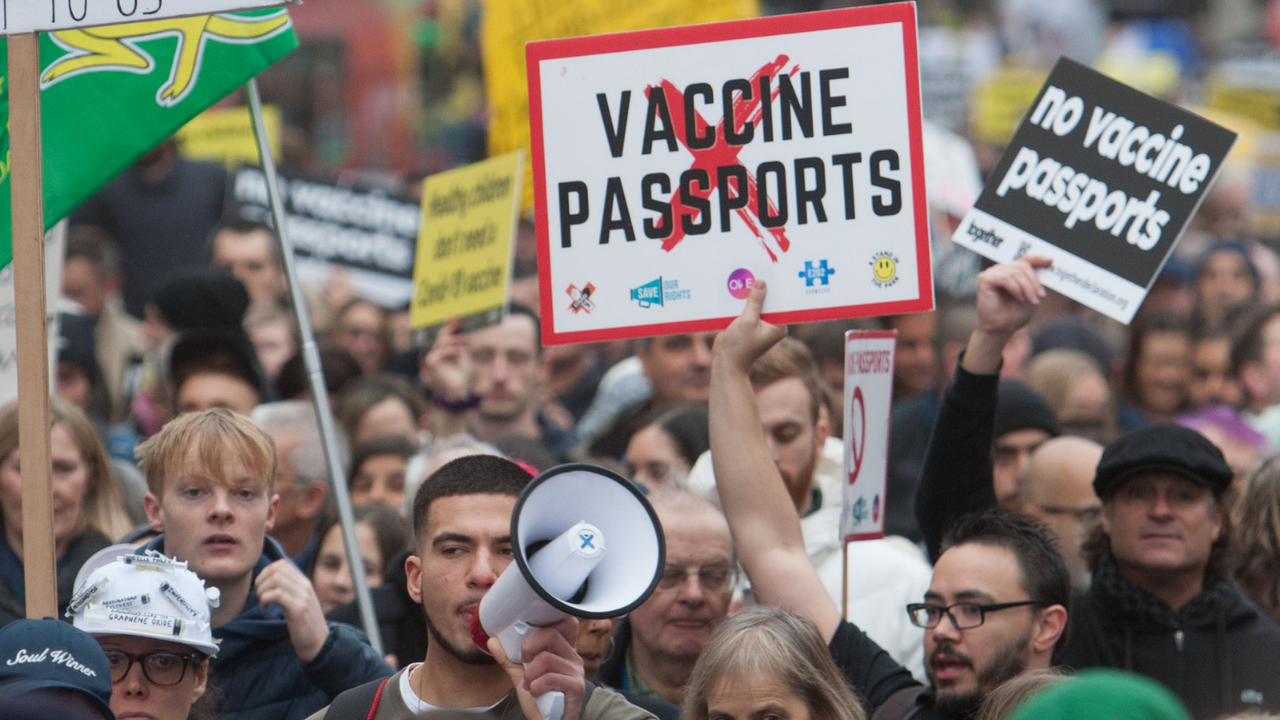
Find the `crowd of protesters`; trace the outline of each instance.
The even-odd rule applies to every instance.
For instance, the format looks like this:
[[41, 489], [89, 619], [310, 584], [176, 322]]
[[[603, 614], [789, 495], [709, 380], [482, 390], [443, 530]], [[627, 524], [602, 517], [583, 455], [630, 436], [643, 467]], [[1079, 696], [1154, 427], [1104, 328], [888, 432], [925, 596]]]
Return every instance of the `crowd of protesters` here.
[[[1239, 176], [1228, 177], [1214, 190], [1128, 328], [1042, 287], [1043, 257], [988, 268], [946, 238], [976, 195], [933, 164], [928, 179], [938, 304], [930, 313], [781, 327], [760, 319], [768, 287], [759, 281], [727, 330], [543, 348], [532, 218], [520, 226], [511, 306], [500, 323], [465, 333], [454, 320], [426, 348], [410, 345], [408, 310], [361, 298], [342, 271], [305, 292], [353, 512], [358, 566], [347, 553], [274, 230], [225, 212], [226, 172], [182, 157], [171, 140], [150, 153], [71, 216], [61, 290], [76, 312], [62, 312], [50, 430], [58, 619], [27, 620], [18, 408], [0, 406], [0, 717], [181, 720], [403, 719], [430, 713], [538, 720], [537, 695], [563, 692], [565, 720], [1004, 720], [1008, 718], [1130, 718], [1216, 720], [1280, 715], [1280, 487], [1280, 254], [1238, 218]], [[532, 632], [514, 663], [496, 642], [478, 646], [471, 629], [479, 601], [513, 560], [511, 517], [518, 496], [536, 474], [565, 462], [591, 462], [625, 475], [646, 494], [662, 527], [666, 557], [651, 596], [622, 618], [562, 621]], [[844, 336], [851, 328], [897, 331], [894, 397], [891, 423], [884, 538], [842, 544]], [[369, 585], [382, 653], [362, 631], [353, 572]], [[996, 158], [980, 145], [968, 151], [975, 173]], [[942, 133], [926, 150], [965, 140]]]

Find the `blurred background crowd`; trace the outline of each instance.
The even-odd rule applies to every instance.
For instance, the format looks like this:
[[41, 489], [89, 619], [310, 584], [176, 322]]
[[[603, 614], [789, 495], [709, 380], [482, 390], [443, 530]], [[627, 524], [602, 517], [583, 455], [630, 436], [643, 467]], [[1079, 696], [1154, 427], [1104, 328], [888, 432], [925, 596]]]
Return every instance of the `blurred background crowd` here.
[[[1221, 450], [1236, 477], [1229, 494], [1238, 539], [1230, 571], [1252, 599], [1280, 620], [1280, 442], [1280, 3], [1275, 0], [922, 0], [918, 3], [926, 160], [937, 304], [936, 312], [793, 327], [789, 359], [777, 376], [806, 378], [797, 394], [758, 398], [768, 448], [800, 511], [839, 506], [845, 331], [861, 327], [898, 330], [886, 527], [901, 555], [929, 572], [912, 502], [941, 399], [979, 317], [973, 297], [984, 261], [948, 240], [1056, 59], [1064, 54], [1241, 133], [1221, 175], [1130, 326], [1121, 325], [1052, 292], [1005, 349], [993, 451], [995, 491], [1002, 506], [1041, 517], [1057, 534], [1077, 588], [1090, 584], [1082, 546], [1102, 507], [1090, 485], [1101, 446], [1149, 424], [1175, 422], [1200, 432]], [[145, 485], [133, 449], [179, 414], [216, 406], [251, 416], [270, 432], [280, 451], [278, 518], [271, 534], [310, 577], [325, 611], [354, 622], [352, 590], [273, 230], [236, 216], [231, 172], [221, 164], [190, 159], [173, 139], [145, 156], [72, 215], [62, 276], [64, 308], [57, 362], [53, 456], [60, 576], [110, 541], [146, 539]], [[408, 309], [363, 297], [347, 272], [337, 267], [306, 291], [340, 436], [368, 584], [376, 587], [387, 653], [420, 658], [427, 635], [403, 590], [413, 492], [434, 469], [463, 454], [500, 454], [540, 470], [568, 460], [588, 460], [616, 469], [652, 491], [672, 483], [696, 489], [711, 483], [707, 408], [713, 333], [542, 348], [534, 220], [519, 226], [511, 312], [501, 324], [463, 335], [447, 330], [430, 350], [410, 345]], [[486, 158], [488, 115], [480, 38], [485, 4], [479, 0], [310, 0], [291, 11], [302, 47], [259, 78], [266, 101], [281, 112], [281, 170], [412, 199], [426, 175]], [[0, 410], [0, 506], [6, 537], [21, 533], [16, 410]], [[20, 587], [0, 557], [0, 623], [23, 617]], [[581, 656], [605, 662], [614, 623], [583, 623]], [[851, 4], [818, 0], [763, 0], [761, 14], [804, 12]], [[923, 678], [918, 641], [876, 640]], [[1093, 442], [1038, 455], [1039, 445], [1059, 434]], [[728, 599], [731, 576], [701, 579]], [[814, 417], [804, 409], [811, 391], [822, 399]], [[688, 505], [666, 511], [695, 516], [705, 509]]]

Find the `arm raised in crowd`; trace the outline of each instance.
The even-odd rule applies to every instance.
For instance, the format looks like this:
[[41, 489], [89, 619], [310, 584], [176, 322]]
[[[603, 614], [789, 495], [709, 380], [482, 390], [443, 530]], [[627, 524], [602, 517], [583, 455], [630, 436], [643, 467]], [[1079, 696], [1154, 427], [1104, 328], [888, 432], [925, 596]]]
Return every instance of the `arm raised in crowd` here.
[[938, 558], [942, 536], [950, 522], [962, 515], [997, 506], [992, 480], [992, 446], [1002, 353], [1010, 338], [1030, 321], [1033, 311], [1046, 293], [1035, 272], [1052, 264], [1047, 257], [1029, 256], [1012, 263], [993, 266], [979, 274], [976, 299], [979, 324], [970, 337], [955, 374], [944, 396], [925, 457], [915, 499], [916, 518], [933, 561]]
[[766, 284], [757, 280], [743, 312], [716, 341], [712, 359], [709, 415], [712, 458], [720, 499], [733, 536], [736, 552], [745, 568], [758, 602], [805, 614], [815, 623], [841, 672], [874, 711], [896, 693], [918, 685], [907, 670], [898, 665], [891, 656], [854, 625], [845, 622], [807, 555], [798, 515], [783, 480], [767, 448], [749, 372], [754, 362], [785, 336], [785, 329], [763, 321], [760, 316], [766, 293]]
[[756, 281], [743, 312], [716, 341], [712, 356], [709, 416], [710, 442], [718, 492], [734, 538], [736, 551], [752, 583], [753, 592], [761, 603], [784, 607], [811, 617], [827, 642], [833, 637], [842, 618], [806, 554], [800, 523], [790, 496], [767, 448], [755, 398], [748, 376], [752, 364], [786, 335], [785, 329], [763, 321], [760, 316], [766, 290], [764, 282]]

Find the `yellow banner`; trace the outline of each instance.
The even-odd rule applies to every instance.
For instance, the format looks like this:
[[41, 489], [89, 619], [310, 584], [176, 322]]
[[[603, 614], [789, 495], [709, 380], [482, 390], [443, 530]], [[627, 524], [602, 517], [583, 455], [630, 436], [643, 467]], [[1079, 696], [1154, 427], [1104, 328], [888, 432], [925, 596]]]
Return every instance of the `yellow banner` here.
[[[490, 156], [530, 147], [529, 106], [524, 45], [529, 41], [637, 30], [756, 17], [760, 15], [759, 0], [559, 0], [555, 2], [530, 2], [526, 0], [486, 0], [481, 37], [486, 90], [489, 103], [488, 147]], [[523, 207], [532, 208], [534, 201], [532, 176], [529, 168], [524, 184]]]
[[428, 177], [424, 181], [422, 197], [422, 219], [415, 260], [414, 289], [410, 318], [413, 340], [418, 346], [428, 346], [442, 325], [452, 317], [462, 318], [462, 330], [471, 330], [500, 322], [511, 279], [513, 242], [520, 213], [521, 181], [524, 170], [524, 151], [518, 151]]
[[[248, 107], [211, 109], [197, 116], [174, 135], [182, 154], [187, 159], [220, 162], [230, 168], [242, 165], [260, 166], [258, 149], [252, 126], [251, 116]], [[282, 127], [280, 110], [277, 106], [268, 105], [263, 107], [263, 117], [267, 130], [268, 140], [274, 157], [279, 161], [281, 150], [281, 139]]]
[[1015, 68], [1005, 68], [997, 71], [984, 82], [976, 83], [971, 108], [971, 136], [975, 141], [995, 145], [1005, 145], [1011, 140], [1023, 116], [1035, 99], [1047, 76], [1047, 71]]

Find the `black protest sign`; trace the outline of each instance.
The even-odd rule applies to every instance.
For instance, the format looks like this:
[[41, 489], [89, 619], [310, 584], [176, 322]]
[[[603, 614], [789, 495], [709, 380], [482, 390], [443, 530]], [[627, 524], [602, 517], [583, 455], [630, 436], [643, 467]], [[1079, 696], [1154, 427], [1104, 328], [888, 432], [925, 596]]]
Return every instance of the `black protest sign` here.
[[1236, 134], [1172, 104], [1151, 97], [1063, 57], [1058, 62], [988, 180], [985, 190], [952, 239], [998, 262], [1008, 262], [1030, 252], [1052, 256], [1055, 266], [1041, 275], [1046, 285], [1122, 322], [1128, 322], [1213, 181], [1236, 138]]
[[[356, 294], [370, 301], [388, 308], [407, 307], [412, 296], [414, 260], [421, 213], [419, 204], [407, 197], [376, 188], [346, 187], [329, 181], [281, 176], [279, 185], [285, 204], [287, 231], [302, 280], [321, 286], [337, 268], [344, 271]], [[273, 225], [264, 176], [259, 168], [245, 167], [235, 174], [231, 194], [235, 217]]]

